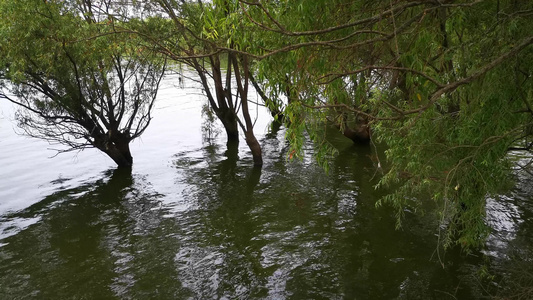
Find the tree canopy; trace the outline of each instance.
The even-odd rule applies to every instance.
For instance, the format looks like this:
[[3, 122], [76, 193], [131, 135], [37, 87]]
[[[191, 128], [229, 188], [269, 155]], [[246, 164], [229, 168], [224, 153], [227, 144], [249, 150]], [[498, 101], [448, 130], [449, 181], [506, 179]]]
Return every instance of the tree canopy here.
[[25, 0], [21, 1], [2, 1], [0, 5], [0, 36], [1, 96], [23, 107], [18, 116], [19, 124], [27, 134], [53, 142], [67, 145], [69, 150], [95, 147], [108, 155], [120, 166], [131, 166], [133, 160], [129, 150], [129, 142], [141, 135], [151, 120], [151, 111], [164, 70], [165, 62], [152, 55], [151, 51], [130, 36], [116, 34], [112, 27], [118, 20], [92, 8], [85, 3], [54, 1]]
[[307, 131], [326, 152], [327, 142], [319, 129], [328, 124], [336, 126], [346, 135], [346, 129], [370, 127], [373, 140], [386, 146], [386, 161], [383, 165], [385, 173], [378, 186], [391, 188], [392, 192], [383, 199], [397, 208], [399, 220], [405, 209], [411, 207], [417, 208], [424, 199], [431, 198], [438, 203], [442, 224], [447, 229], [442, 237], [446, 246], [456, 242], [468, 248], [482, 246], [488, 231], [484, 219], [486, 197], [494, 197], [509, 185], [514, 161], [510, 151], [524, 151], [530, 154], [531, 146], [533, 64], [532, 3], [521, 1], [332, 1], [321, 3], [305, 1], [239, 1], [251, 32], [242, 39], [242, 44], [252, 41], [244, 51], [250, 52], [258, 59], [257, 70], [273, 97], [284, 94], [289, 100], [285, 113], [289, 118], [288, 137], [297, 154], [300, 150], [303, 131]]

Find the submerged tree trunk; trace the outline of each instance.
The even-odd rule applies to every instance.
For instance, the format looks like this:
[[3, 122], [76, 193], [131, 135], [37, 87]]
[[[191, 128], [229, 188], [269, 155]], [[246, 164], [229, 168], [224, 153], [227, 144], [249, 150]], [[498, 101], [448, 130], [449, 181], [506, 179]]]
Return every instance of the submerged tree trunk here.
[[[196, 71], [200, 78], [210, 104], [216, 115], [223, 125], [226, 132], [228, 146], [239, 142], [239, 124], [245, 134], [246, 142], [252, 152], [255, 167], [263, 165], [261, 148], [253, 132], [253, 124], [249, 113], [247, 96], [248, 92], [248, 82], [249, 80], [248, 67], [245, 61], [242, 68], [245, 76], [241, 76], [240, 68], [237, 59], [234, 55], [228, 54], [228, 65], [226, 71], [225, 79], [223, 79], [219, 56], [215, 55], [210, 57], [211, 78], [214, 85], [214, 93], [212, 92], [208, 80], [208, 72], [206, 68], [195, 59], [191, 60]], [[238, 92], [234, 99], [232, 92], [232, 75], [231, 73], [232, 67], [235, 73]], [[239, 99], [241, 104], [242, 112], [244, 117], [245, 125], [240, 121], [237, 115]]]
[[[207, 74], [209, 74], [206, 68], [199, 63], [198, 60], [194, 59], [192, 61], [194, 67], [201, 80], [201, 82], [210, 104], [217, 117], [223, 125], [227, 136], [227, 142], [232, 143], [239, 140], [238, 120], [232, 100], [230, 90], [231, 90], [231, 86], [224, 88], [222, 74], [220, 66], [220, 60], [216, 57], [211, 57], [212, 80], [213, 79], [215, 93], [213, 94], [207, 78], [208, 78]], [[229, 80], [226, 85], [230, 85], [231, 79], [230, 77]]]
[[129, 145], [129, 141], [125, 142], [117, 142], [113, 143], [110, 145], [108, 145], [108, 150], [107, 154], [116, 162], [119, 167], [131, 167], [133, 163], [133, 158], [130, 151]]
[[345, 113], [339, 113], [341, 118], [334, 120], [328, 119], [331, 123], [341, 131], [343, 135], [351, 140], [356, 144], [366, 144], [370, 143], [371, 139], [371, 133], [369, 124], [367, 119], [356, 115], [355, 118], [355, 126], [350, 127], [347, 117]]
[[262, 166], [263, 164], [261, 147], [255, 136], [253, 132], [253, 130], [247, 130], [245, 134], [246, 138], [246, 142], [250, 149], [252, 153], [254, 164], [254, 166]]
[[368, 127], [361, 127], [357, 128], [354, 130], [348, 127], [346, 127], [345, 129], [344, 127], [343, 135], [348, 138], [352, 140], [355, 144], [368, 144], [370, 141], [370, 135]]
[[225, 109], [220, 109], [215, 113], [223, 125], [226, 132], [227, 138], [227, 142], [239, 142], [239, 133], [238, 126], [237, 117], [233, 111], [228, 108], [223, 108]]
[[123, 133], [110, 131], [107, 135], [101, 135], [95, 138], [95, 146], [100, 150], [106, 154], [116, 163], [118, 167], [132, 167], [133, 163], [133, 158], [130, 151], [129, 144], [131, 142], [131, 138], [128, 133]]
[[244, 73], [244, 77], [242, 79], [239, 69], [237, 58], [232, 54], [230, 54], [228, 59], [232, 60], [237, 81], [237, 85], [241, 98], [242, 110], [243, 116], [245, 120], [245, 128], [243, 128], [245, 132], [246, 142], [250, 149], [252, 153], [254, 164], [254, 166], [263, 166], [262, 151], [260, 145], [255, 136], [253, 130], [253, 124], [249, 113], [248, 102], [248, 94], [249, 72], [248, 68], [247, 57], [243, 57], [242, 62], [243, 69]]
[[371, 140], [370, 128], [367, 121], [359, 120], [361, 121], [358, 121], [354, 129], [348, 127], [346, 123], [344, 127], [343, 134], [344, 136], [350, 139], [356, 144], [368, 144]]

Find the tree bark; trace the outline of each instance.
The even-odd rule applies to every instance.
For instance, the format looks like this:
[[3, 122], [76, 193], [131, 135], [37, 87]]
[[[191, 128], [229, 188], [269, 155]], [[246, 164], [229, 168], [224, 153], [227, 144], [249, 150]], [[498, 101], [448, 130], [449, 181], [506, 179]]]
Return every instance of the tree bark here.
[[110, 158], [114, 160], [118, 167], [123, 168], [127, 168], [132, 167], [133, 161], [133, 159], [129, 151], [129, 145], [126, 145], [126, 147], [119, 147], [123, 149], [120, 149], [115, 146], [110, 146], [105, 152]]
[[368, 144], [371, 140], [371, 136], [370, 127], [367, 120], [364, 118], [358, 118], [356, 115], [356, 124], [354, 129], [350, 128], [344, 114], [342, 114], [341, 123], [339, 123], [336, 121], [328, 120], [333, 123], [337, 128], [342, 129], [342, 134], [354, 142], [354, 144]]
[[355, 144], [367, 144], [370, 142], [371, 138], [370, 131], [368, 125], [364, 124], [358, 124], [358, 126], [354, 129], [348, 128], [350, 127], [345, 127], [343, 131], [343, 135], [348, 138], [352, 140]]
[[221, 109], [220, 108], [214, 112], [222, 123], [226, 132], [227, 136], [227, 142], [232, 142], [239, 141], [239, 135], [237, 117], [231, 109], [227, 108]]
[[254, 166], [262, 166], [263, 164], [262, 155], [262, 151], [259, 143], [256, 138], [254, 134], [253, 129], [251, 130], [247, 130], [245, 134], [246, 140], [246, 142], [250, 149], [252, 153], [254, 164]]
[[116, 163], [118, 167], [124, 167], [128, 168], [132, 167], [133, 163], [133, 158], [130, 151], [129, 144], [131, 140], [128, 133], [122, 133], [110, 131], [107, 135], [102, 136], [98, 136], [95, 140], [95, 146], [100, 150], [106, 154]]
[[[260, 145], [255, 136], [253, 130], [253, 124], [249, 113], [248, 102], [247, 98], [248, 94], [249, 71], [248, 69], [247, 58], [243, 56], [242, 62], [243, 66], [244, 76], [241, 78], [238, 62], [236, 58], [233, 54], [230, 54], [228, 58], [232, 60], [234, 68], [237, 85], [241, 99], [243, 117], [244, 117], [246, 126], [245, 130], [245, 134], [246, 142], [250, 149], [252, 153], [254, 164], [254, 166], [263, 166], [262, 151]], [[242, 79], [244, 81], [244, 85], [241, 80]]]
[[232, 94], [225, 91], [223, 84], [222, 73], [220, 69], [220, 61], [216, 58], [210, 58], [211, 62], [212, 74], [215, 90], [214, 95], [211, 91], [206, 74], [207, 74], [207, 70], [195, 59], [191, 60], [195, 69], [201, 80], [202, 85], [206, 93], [209, 102], [217, 117], [223, 125], [227, 135], [227, 143], [238, 141], [239, 139], [238, 122], [234, 106], [229, 98]]

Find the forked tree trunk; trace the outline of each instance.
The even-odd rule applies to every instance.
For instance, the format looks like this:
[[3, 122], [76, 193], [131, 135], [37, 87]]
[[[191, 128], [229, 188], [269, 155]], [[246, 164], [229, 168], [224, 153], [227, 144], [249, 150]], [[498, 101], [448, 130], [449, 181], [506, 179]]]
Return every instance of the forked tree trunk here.
[[199, 76], [208, 100], [217, 117], [223, 125], [227, 135], [227, 142], [230, 143], [238, 142], [239, 138], [239, 134], [237, 117], [235, 112], [235, 108], [231, 100], [227, 98], [231, 94], [227, 95], [223, 85], [223, 79], [218, 58], [211, 58], [212, 77], [215, 89], [215, 93], [211, 93], [211, 87], [207, 78], [207, 71], [197, 60], [193, 59], [193, 66]]

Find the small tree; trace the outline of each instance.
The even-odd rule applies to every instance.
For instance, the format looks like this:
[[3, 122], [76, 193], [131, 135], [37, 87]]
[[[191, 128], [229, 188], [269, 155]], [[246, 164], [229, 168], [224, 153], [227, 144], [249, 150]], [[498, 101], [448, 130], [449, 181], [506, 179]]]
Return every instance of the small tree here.
[[[154, 4], [157, 9], [153, 7], [149, 9], [155, 17], [138, 24], [130, 21], [130, 26], [163, 54], [171, 60], [187, 65], [197, 73], [211, 108], [224, 127], [227, 137], [228, 147], [235, 148], [239, 141], [239, 126], [244, 134], [247, 144], [251, 150], [255, 167], [263, 164], [260, 144], [253, 133], [253, 125], [248, 106], [248, 87], [251, 80], [248, 58], [220, 48], [228, 46], [233, 50], [232, 34], [238, 30], [238, 7], [228, 1], [180, 1], [154, 0], [148, 3]], [[158, 30], [153, 30], [154, 24], [159, 24]], [[170, 20], [170, 23], [161, 20]]]
[[82, 2], [46, 1], [31, 0], [17, 1], [0, 2], [0, 97], [19, 105], [21, 109], [17, 115], [18, 123], [28, 135], [68, 146], [65, 151], [94, 147], [107, 154], [119, 167], [129, 167], [134, 162], [129, 148], [129, 142], [141, 135], [150, 123], [151, 113], [159, 85], [165, 70], [165, 62], [158, 60], [132, 36], [116, 34], [113, 29], [116, 21], [107, 14], [99, 15]]

